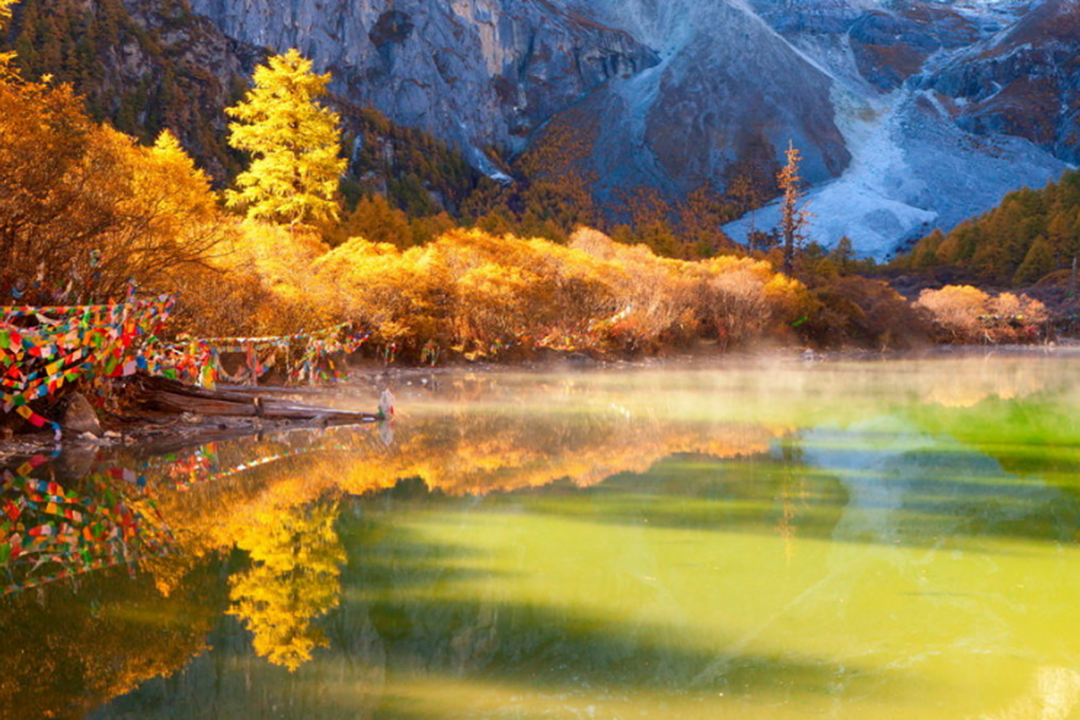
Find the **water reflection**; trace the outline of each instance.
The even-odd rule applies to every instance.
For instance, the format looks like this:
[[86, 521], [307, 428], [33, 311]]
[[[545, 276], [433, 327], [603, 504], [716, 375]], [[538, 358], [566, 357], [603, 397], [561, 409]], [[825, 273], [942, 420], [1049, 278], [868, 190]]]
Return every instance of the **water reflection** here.
[[152, 557], [167, 552], [171, 544], [170, 532], [152, 500], [148, 498], [135, 474], [118, 467], [105, 468], [70, 481], [57, 477], [46, 456], [38, 455], [3, 473], [0, 485], [0, 566], [6, 573], [6, 584], [0, 585], [0, 595], [8, 595], [105, 568], [121, 565], [133, 566], [145, 557]]
[[237, 540], [237, 546], [249, 554], [252, 564], [251, 568], [230, 578], [230, 613], [242, 619], [246, 628], [252, 632], [255, 653], [273, 663], [294, 670], [310, 659], [313, 648], [328, 646], [321, 630], [313, 625], [313, 620], [329, 612], [339, 604], [341, 566], [345, 560], [345, 551], [334, 527], [338, 512], [337, 504], [324, 502], [276, 513], [261, 513]]
[[[169, 454], [102, 457], [94, 472], [158, 508], [171, 552], [140, 554], [135, 577], [106, 570], [74, 586], [68, 579], [0, 602], [4, 638], [0, 717], [80, 716], [100, 704], [91, 717], [622, 717], [628, 714], [673, 717], [1033, 717], [1037, 707], [1073, 712], [1071, 673], [1080, 672], [1080, 639], [1072, 628], [1080, 506], [1076, 366], [1007, 363], [999, 374], [968, 363], [732, 368], [678, 375], [649, 370], [560, 377], [483, 374], [444, 377], [436, 390], [397, 388], [401, 413], [389, 445], [385, 428], [335, 428], [219, 442]], [[33, 677], [22, 665], [45, 647], [65, 671]], [[142, 632], [154, 647], [123, 648]]]

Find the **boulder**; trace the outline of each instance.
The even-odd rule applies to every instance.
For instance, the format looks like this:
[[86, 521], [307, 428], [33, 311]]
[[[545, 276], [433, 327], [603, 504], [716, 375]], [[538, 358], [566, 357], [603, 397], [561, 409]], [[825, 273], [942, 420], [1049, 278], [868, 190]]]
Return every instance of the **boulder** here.
[[102, 429], [95, 411], [85, 397], [79, 393], [75, 393], [69, 398], [62, 415], [60, 423], [65, 431], [78, 434], [89, 433], [99, 437], [102, 435]]

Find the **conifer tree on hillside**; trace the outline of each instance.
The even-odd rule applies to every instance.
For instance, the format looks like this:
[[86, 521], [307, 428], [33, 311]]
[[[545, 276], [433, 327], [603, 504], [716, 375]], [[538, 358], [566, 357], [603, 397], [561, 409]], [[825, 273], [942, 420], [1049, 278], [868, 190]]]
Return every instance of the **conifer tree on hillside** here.
[[253, 159], [249, 168], [237, 177], [235, 190], [226, 191], [226, 202], [231, 207], [246, 208], [249, 218], [286, 223], [319, 224], [337, 220], [339, 212], [336, 194], [347, 160], [341, 157], [340, 120], [338, 115], [318, 102], [327, 92], [330, 74], [313, 74], [311, 61], [292, 48], [287, 53], [269, 58], [267, 64], [256, 69], [253, 88], [239, 104], [225, 111], [237, 120], [229, 125], [230, 143], [234, 148], [251, 153]]
[[804, 239], [803, 231], [808, 221], [809, 213], [804, 204], [801, 208], [799, 203], [803, 196], [801, 185], [802, 179], [799, 173], [801, 161], [799, 150], [789, 140], [789, 148], [785, 151], [786, 163], [777, 176], [777, 182], [783, 194], [781, 209], [781, 223], [780, 227], [783, 240], [784, 273], [790, 276], [793, 270], [796, 243]]
[[1080, 257], [1080, 172], [1066, 171], [1059, 181], [1038, 190], [1023, 188], [1007, 195], [997, 207], [982, 215], [963, 222], [947, 233], [937, 230], [922, 238], [908, 254], [900, 256], [892, 263], [893, 267], [908, 269], [931, 269], [942, 265], [962, 268], [982, 282], [1015, 287], [1034, 284], [1046, 276], [1072, 267], [1074, 258]]

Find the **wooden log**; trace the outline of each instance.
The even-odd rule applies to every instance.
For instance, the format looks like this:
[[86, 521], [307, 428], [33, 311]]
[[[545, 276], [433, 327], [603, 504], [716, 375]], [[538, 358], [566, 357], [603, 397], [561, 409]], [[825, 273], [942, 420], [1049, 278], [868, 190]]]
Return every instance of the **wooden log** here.
[[256, 417], [271, 419], [309, 419], [362, 422], [383, 419], [380, 414], [341, 410], [265, 398], [260, 396], [227, 391], [211, 390], [156, 376], [136, 375], [125, 383], [129, 390], [128, 399], [147, 409], [177, 413], [188, 412], [200, 415], [215, 416]]

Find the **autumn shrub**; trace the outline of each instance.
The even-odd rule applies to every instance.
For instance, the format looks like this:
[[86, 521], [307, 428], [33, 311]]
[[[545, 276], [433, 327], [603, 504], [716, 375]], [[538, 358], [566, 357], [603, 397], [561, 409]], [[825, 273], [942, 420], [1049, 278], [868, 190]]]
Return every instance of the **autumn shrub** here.
[[542, 240], [525, 240], [511, 236], [495, 237], [478, 230], [452, 230], [428, 245], [402, 251], [388, 244], [375, 244], [358, 237], [351, 239], [319, 260], [315, 267], [321, 284], [337, 289], [342, 313], [374, 331], [379, 342], [396, 344], [400, 349], [417, 351], [430, 341], [472, 357], [504, 354], [514, 348], [556, 346], [566, 350], [582, 340], [595, 311], [611, 308], [608, 290], [588, 257]]
[[798, 330], [815, 346], [849, 346], [879, 349], [902, 349], [920, 346], [928, 342], [933, 332], [928, 313], [923, 309], [910, 304], [885, 282], [852, 275], [821, 279], [811, 291], [813, 307]]
[[621, 245], [595, 230], [577, 229], [567, 247], [543, 239], [493, 235], [477, 229], [452, 229], [426, 245], [405, 248], [354, 236], [331, 250], [313, 230], [236, 219], [219, 256], [206, 266], [174, 274], [174, 284], [190, 302], [178, 315], [178, 327], [193, 335], [271, 335], [318, 329], [349, 320], [374, 335], [371, 347], [392, 348], [398, 356], [415, 361], [431, 346], [471, 359], [527, 357], [546, 349], [594, 354], [653, 353], [703, 337], [722, 339], [723, 348], [779, 332], [806, 311], [807, 295], [802, 284], [774, 272], [768, 262], [728, 256], [695, 262], [659, 257], [646, 247]]
[[1041, 302], [1023, 295], [1018, 296], [1008, 292], [993, 296], [972, 286], [950, 286], [935, 290], [923, 290], [916, 304], [930, 312], [941, 340], [962, 343], [978, 342], [992, 343], [1033, 341], [1039, 337], [1040, 331], [1048, 316], [1045, 306]]
[[165, 132], [153, 147], [141, 147], [130, 137], [88, 119], [80, 99], [69, 88], [0, 77], [0, 243], [0, 292], [25, 303], [46, 305], [89, 302], [124, 297], [130, 278], [151, 292], [166, 287], [175, 269], [200, 264], [213, 255], [227, 224], [210, 189], [208, 176], [197, 168], [172, 136]]
[[692, 263], [659, 257], [643, 245], [630, 246], [619, 244], [595, 230], [580, 228], [570, 238], [570, 247], [603, 261], [608, 269], [607, 279], [614, 294], [616, 312], [612, 317], [599, 319], [597, 329], [611, 345], [630, 352], [656, 351], [661, 345], [681, 343], [696, 335], [699, 328], [698, 304], [704, 272], [692, 272]]
[[799, 283], [773, 271], [771, 264], [747, 258], [726, 256], [701, 263], [708, 275], [702, 290], [701, 305], [708, 323], [715, 329], [723, 346], [744, 343], [778, 329], [792, 320], [804, 304], [805, 290]]
[[719, 337], [724, 345], [746, 342], [766, 334], [777, 332], [805, 302], [805, 289], [801, 284], [775, 272], [768, 262], [730, 256], [695, 262], [659, 257], [646, 247], [620, 245], [596, 230], [580, 229], [572, 235], [570, 246], [603, 261], [613, 270], [610, 281], [617, 307], [617, 314], [602, 324], [612, 343], [633, 350], [655, 350], [662, 346], [677, 344], [702, 336]]
[[229, 232], [215, 248], [214, 256], [201, 264], [177, 269], [171, 275], [165, 289], [177, 293], [178, 302], [168, 329], [171, 334], [184, 333], [197, 337], [267, 336], [318, 330], [344, 321], [346, 314], [338, 289], [322, 281], [315, 273], [316, 261], [327, 253], [327, 248], [313, 230], [232, 218]]
[[334, 302], [340, 316], [355, 322], [376, 335], [376, 343], [406, 345], [429, 340], [447, 343], [452, 339], [449, 324], [450, 302], [444, 268], [437, 263], [427, 262], [422, 249], [414, 248], [404, 252], [391, 245], [371, 243], [361, 238], [352, 238], [314, 263], [314, 280], [335, 295]]

